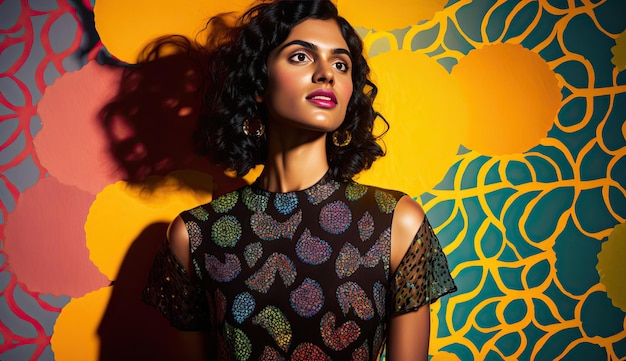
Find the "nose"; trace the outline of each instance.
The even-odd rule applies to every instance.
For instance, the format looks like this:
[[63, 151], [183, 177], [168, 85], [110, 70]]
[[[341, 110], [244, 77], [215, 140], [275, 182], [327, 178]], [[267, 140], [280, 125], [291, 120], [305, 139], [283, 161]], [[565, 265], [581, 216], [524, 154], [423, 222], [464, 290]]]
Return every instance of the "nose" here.
[[316, 69], [312, 79], [314, 83], [325, 83], [334, 84], [334, 73], [330, 65], [320, 60]]

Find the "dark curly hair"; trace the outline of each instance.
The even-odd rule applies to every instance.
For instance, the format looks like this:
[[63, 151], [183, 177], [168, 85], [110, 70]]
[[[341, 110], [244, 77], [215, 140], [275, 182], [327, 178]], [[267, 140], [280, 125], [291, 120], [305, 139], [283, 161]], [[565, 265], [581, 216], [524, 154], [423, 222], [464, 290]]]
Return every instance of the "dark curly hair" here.
[[[381, 115], [374, 110], [372, 105], [378, 89], [369, 79], [369, 67], [363, 53], [363, 43], [353, 27], [339, 15], [334, 4], [327, 0], [305, 1], [280, 1], [262, 2], [254, 6], [237, 19], [232, 21], [232, 14], [224, 14], [211, 18], [207, 25], [208, 37], [205, 45], [210, 52], [208, 75], [203, 96], [203, 104], [197, 138], [201, 150], [209, 155], [216, 164], [235, 171], [241, 177], [258, 164], [265, 164], [267, 157], [267, 146], [266, 135], [256, 138], [245, 135], [241, 127], [245, 119], [256, 116], [266, 123], [268, 114], [264, 106], [254, 100], [264, 94], [268, 79], [266, 62], [271, 51], [281, 44], [288, 36], [292, 28], [307, 19], [335, 20], [353, 57], [352, 73], [353, 93], [349, 102], [345, 118], [338, 130], [351, 132], [352, 140], [346, 147], [333, 146], [332, 137], [327, 136], [326, 145], [331, 177], [338, 180], [348, 180], [363, 170], [368, 169], [376, 159], [384, 155], [384, 151], [377, 142], [379, 137], [373, 134], [374, 119]], [[381, 117], [387, 129], [389, 124]]]

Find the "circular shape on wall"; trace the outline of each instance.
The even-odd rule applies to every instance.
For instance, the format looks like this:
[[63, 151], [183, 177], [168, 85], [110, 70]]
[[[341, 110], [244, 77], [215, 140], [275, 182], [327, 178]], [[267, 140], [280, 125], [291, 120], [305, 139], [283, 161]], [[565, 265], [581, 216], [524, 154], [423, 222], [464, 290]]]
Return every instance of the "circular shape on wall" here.
[[619, 224], [614, 228], [607, 241], [603, 243], [600, 253], [598, 255], [598, 263], [596, 267], [600, 276], [600, 281], [606, 288], [607, 295], [615, 306], [626, 312], [626, 289], [624, 286], [624, 274], [626, 274], [626, 264], [623, 259], [626, 259], [626, 224]]
[[96, 196], [72, 186], [63, 185], [54, 177], [46, 177], [22, 193], [14, 210], [9, 214], [4, 231], [3, 251], [9, 259], [8, 270], [16, 275], [19, 281], [27, 286], [30, 291], [60, 295], [69, 295], [73, 297], [79, 297], [107, 285], [111, 282], [101, 273], [89, 259], [89, 251], [85, 245], [85, 231], [83, 227], [90, 206]]
[[525, 152], [538, 144], [542, 138], [546, 137], [555, 120], [561, 101], [561, 94], [555, 74], [539, 55], [517, 44], [492, 44], [470, 52], [467, 56], [461, 58], [452, 71], [452, 75], [459, 80], [468, 102], [470, 120], [468, 130], [463, 140], [463, 146], [483, 154], [492, 156]]
[[[441, 181], [448, 170], [456, 160], [456, 155], [466, 131], [467, 123], [467, 115], [465, 99], [455, 79], [448, 74], [444, 67], [426, 55], [404, 50], [384, 53], [373, 57], [370, 62], [373, 73], [373, 80], [380, 90], [374, 106], [390, 122], [390, 128], [383, 138], [387, 155], [374, 163], [371, 169], [362, 173], [358, 180], [365, 184], [374, 184], [385, 188], [400, 189], [414, 197], [432, 188]], [[381, 119], [376, 120], [375, 134], [381, 132]]]
[[42, 122], [42, 129], [33, 140], [34, 146], [41, 163], [49, 173], [65, 184], [74, 185], [95, 195], [107, 185], [121, 179], [122, 175], [114, 158], [110, 153], [109, 142], [99, 120], [99, 113], [107, 103], [113, 99], [120, 82], [121, 68], [100, 65], [93, 60], [80, 70], [65, 74], [46, 89], [43, 97], [38, 105], [37, 110]]
[[92, 205], [84, 227], [86, 232], [87, 246], [91, 252], [90, 257], [103, 273], [111, 279], [115, 279], [124, 258], [132, 244], [149, 225], [159, 222], [169, 223], [182, 211], [210, 201], [211, 195], [210, 190], [199, 190], [186, 186], [190, 184], [199, 184], [212, 185], [212, 177], [206, 174], [194, 171], [176, 171], [165, 177], [157, 176], [150, 177], [153, 183], [148, 190], [145, 185], [133, 185], [120, 181], [108, 186], [98, 194]]
[[100, 347], [98, 328], [111, 297], [113, 287], [105, 287], [97, 291], [90, 293], [83, 297], [73, 299], [63, 308], [56, 321], [50, 343], [56, 360], [61, 361], [65, 360], [69, 361], [74, 360], [97, 360]]
[[614, 64], [618, 71], [626, 70], [626, 31], [619, 34], [615, 40], [616, 45], [611, 48], [611, 53], [612, 51], [613, 56], [611, 60], [613, 64]]
[[186, 36], [193, 39], [204, 27], [208, 19], [213, 16], [224, 12], [241, 11], [249, 7], [252, 1], [248, 0], [216, 1], [197, 0], [176, 2], [165, 0], [136, 0], [132, 1], [120, 0], [98, 0], [94, 7], [94, 14], [96, 29], [106, 49], [114, 56], [123, 61], [134, 64], [143, 50], [149, 43], [158, 37], [175, 34]]

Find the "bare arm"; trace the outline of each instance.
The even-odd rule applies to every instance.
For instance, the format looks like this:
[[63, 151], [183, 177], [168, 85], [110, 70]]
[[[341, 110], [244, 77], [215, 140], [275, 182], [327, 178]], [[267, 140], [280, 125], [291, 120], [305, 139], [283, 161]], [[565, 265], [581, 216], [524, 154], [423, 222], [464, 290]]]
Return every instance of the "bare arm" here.
[[[428, 352], [430, 328], [430, 311], [429, 304], [421, 306], [417, 311], [404, 313], [390, 318], [389, 333], [387, 341], [387, 361], [424, 361], [428, 359]], [[391, 244], [391, 268], [392, 274], [396, 270], [423, 222], [425, 215], [420, 205], [408, 196], [404, 196], [397, 204], [392, 223]]]
[[174, 254], [192, 277], [194, 277], [192, 261], [190, 253], [190, 242], [188, 233], [184, 222], [180, 216], [177, 216], [169, 226], [167, 232], [167, 238], [169, 242], [170, 248]]
[[[183, 220], [178, 216], [170, 225], [167, 232], [167, 238], [169, 242], [170, 248], [174, 254], [185, 268], [191, 277], [195, 277], [190, 251], [190, 245], [189, 236]], [[210, 342], [209, 337], [207, 332], [183, 331], [177, 331], [180, 351], [180, 358], [187, 360], [206, 360], [208, 355], [207, 346]]]

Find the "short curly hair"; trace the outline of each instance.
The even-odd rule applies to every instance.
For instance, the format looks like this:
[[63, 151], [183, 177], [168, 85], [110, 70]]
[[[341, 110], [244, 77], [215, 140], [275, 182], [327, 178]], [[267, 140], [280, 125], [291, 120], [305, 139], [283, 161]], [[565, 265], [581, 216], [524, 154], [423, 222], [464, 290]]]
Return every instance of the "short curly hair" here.
[[292, 28], [307, 19], [335, 20], [353, 58], [352, 70], [353, 92], [348, 105], [345, 118], [338, 130], [350, 132], [353, 140], [343, 148], [333, 145], [332, 136], [327, 136], [326, 145], [331, 177], [338, 180], [349, 180], [361, 171], [369, 168], [376, 159], [384, 155], [383, 149], [377, 142], [381, 134], [377, 136], [373, 134], [374, 120], [380, 116], [387, 130], [389, 123], [372, 108], [377, 92], [377, 87], [369, 78], [370, 69], [363, 54], [363, 43], [356, 31], [345, 19], [338, 15], [337, 9], [333, 3], [327, 0], [305, 1], [279, 1], [262, 2], [252, 7], [233, 23], [229, 22], [228, 13], [213, 17], [207, 24], [209, 38], [206, 45], [210, 52], [208, 76], [203, 93], [203, 104], [197, 136], [198, 145], [203, 152], [208, 154], [214, 163], [236, 172], [241, 177], [258, 164], [264, 164], [267, 159], [267, 143], [266, 134], [258, 138], [245, 135], [242, 128], [243, 121], [256, 115], [263, 122], [267, 123], [267, 109], [255, 100], [264, 94], [268, 79], [266, 62], [271, 51], [281, 44], [288, 36]]

